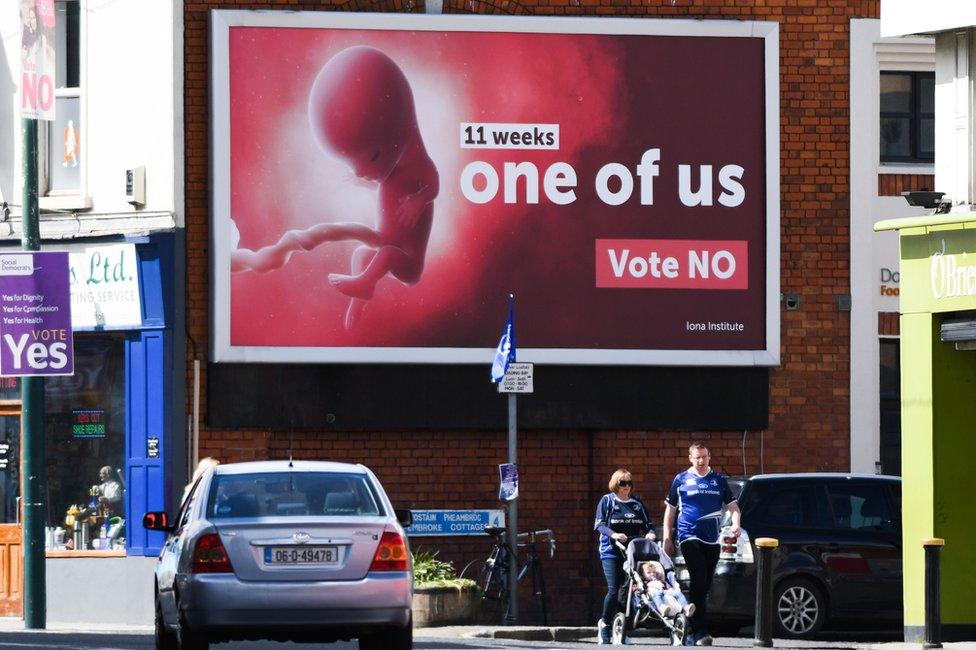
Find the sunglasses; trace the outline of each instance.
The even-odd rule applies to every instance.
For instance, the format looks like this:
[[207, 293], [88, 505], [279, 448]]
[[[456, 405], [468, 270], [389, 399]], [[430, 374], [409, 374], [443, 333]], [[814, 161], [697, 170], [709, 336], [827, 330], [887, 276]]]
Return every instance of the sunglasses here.
[[618, 485], [622, 487], [626, 487], [633, 486], [633, 481], [631, 480], [622, 480], [618, 482]]

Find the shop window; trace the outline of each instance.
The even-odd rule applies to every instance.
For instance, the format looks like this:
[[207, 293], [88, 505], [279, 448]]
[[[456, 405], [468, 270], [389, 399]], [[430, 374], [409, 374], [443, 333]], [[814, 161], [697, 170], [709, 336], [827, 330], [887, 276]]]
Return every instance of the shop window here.
[[901, 412], [900, 389], [900, 340], [896, 338], [879, 339], [880, 367], [879, 387], [880, 391], [880, 454], [878, 470], [882, 474], [901, 475]]
[[125, 444], [124, 339], [111, 335], [76, 335], [74, 342], [75, 375], [47, 378], [45, 384], [45, 424], [48, 497], [48, 547], [55, 550], [117, 550], [125, 548]]
[[902, 163], [921, 163], [928, 164], [934, 162], [934, 72], [882, 72], [880, 79], [880, 152], [881, 162]]
[[0, 377], [0, 402], [19, 402], [21, 399], [21, 390], [19, 378], [15, 377]]

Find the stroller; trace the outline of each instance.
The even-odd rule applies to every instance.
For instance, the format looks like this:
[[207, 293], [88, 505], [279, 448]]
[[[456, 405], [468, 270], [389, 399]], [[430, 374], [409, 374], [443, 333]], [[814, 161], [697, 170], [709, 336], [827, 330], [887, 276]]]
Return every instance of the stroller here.
[[674, 573], [674, 566], [669, 557], [655, 541], [642, 538], [631, 540], [626, 548], [617, 541], [616, 545], [625, 553], [624, 569], [628, 579], [620, 591], [620, 604], [623, 611], [616, 614], [611, 626], [611, 643], [620, 645], [631, 631], [638, 628], [652, 628], [660, 624], [669, 632], [671, 645], [680, 646], [684, 645], [687, 620], [685, 613], [681, 610], [672, 616], [662, 615], [647, 593], [647, 584], [640, 570], [640, 563], [647, 561], [660, 562], [665, 572], [666, 581]]

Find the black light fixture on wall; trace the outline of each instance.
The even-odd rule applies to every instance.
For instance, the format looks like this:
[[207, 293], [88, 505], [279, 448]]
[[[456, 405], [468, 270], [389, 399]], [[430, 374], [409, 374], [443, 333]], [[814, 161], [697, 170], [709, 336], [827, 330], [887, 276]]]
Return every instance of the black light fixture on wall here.
[[928, 209], [935, 209], [935, 213], [939, 214], [948, 212], [952, 201], [943, 199], [946, 193], [931, 191], [908, 191], [900, 193], [912, 207], [920, 207]]

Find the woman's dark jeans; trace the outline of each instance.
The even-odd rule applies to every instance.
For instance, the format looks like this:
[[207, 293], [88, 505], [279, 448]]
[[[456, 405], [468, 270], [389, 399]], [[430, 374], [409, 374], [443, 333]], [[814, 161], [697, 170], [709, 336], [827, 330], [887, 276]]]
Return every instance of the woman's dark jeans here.
[[626, 575], [623, 568], [621, 559], [601, 559], [605, 577], [608, 587], [603, 606], [602, 619], [607, 625], [611, 625], [613, 617], [619, 609], [618, 598], [618, 593], [619, 589], [624, 583], [626, 579]]

